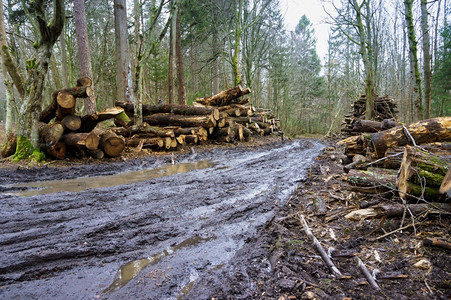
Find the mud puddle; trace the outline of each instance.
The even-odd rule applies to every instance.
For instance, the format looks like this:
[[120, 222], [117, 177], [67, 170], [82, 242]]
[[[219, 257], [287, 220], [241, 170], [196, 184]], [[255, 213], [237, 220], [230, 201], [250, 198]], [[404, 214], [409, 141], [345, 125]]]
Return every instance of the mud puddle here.
[[209, 168], [215, 165], [211, 160], [204, 160], [195, 162], [174, 164], [168, 164], [155, 169], [149, 169], [137, 171], [133, 171], [111, 175], [101, 176], [85, 177], [73, 179], [42, 181], [30, 182], [23, 184], [18, 184], [7, 186], [8, 190], [21, 189], [21, 191], [14, 192], [10, 192], [7, 194], [18, 196], [27, 197], [39, 195], [43, 195], [52, 193], [69, 192], [73, 193], [95, 188], [102, 188], [135, 183], [153, 179], [166, 176], [170, 176], [179, 173], [185, 173], [193, 170]]
[[[83, 179], [84, 183], [74, 181], [72, 193], [61, 192], [61, 181], [54, 182], [60, 191], [45, 189], [51, 185], [47, 182], [40, 186], [43, 190], [28, 190], [23, 192], [44, 192], [47, 194], [34, 194], [33, 201], [21, 196], [0, 194], [0, 297], [4, 299], [26, 299], [41, 298], [64, 299], [210, 299], [216, 295], [217, 289], [211, 282], [221, 282], [221, 272], [228, 271], [231, 262], [246, 261], [239, 267], [244, 269], [253, 264], [259, 254], [254, 251], [242, 251], [244, 245], [255, 239], [261, 230], [275, 215], [275, 210], [286, 203], [291, 192], [306, 176], [309, 167], [324, 146], [317, 141], [298, 140], [293, 142], [279, 143], [257, 149], [219, 149], [200, 155], [186, 156], [173, 166], [163, 166], [138, 180], [126, 182], [131, 175], [121, 174], [117, 177], [104, 177], [106, 184], [87, 187], [95, 182], [92, 177]], [[255, 290], [255, 283], [242, 277], [243, 289]], [[29, 182], [37, 173], [21, 171], [23, 182]]]
[[[163, 257], [173, 254], [178, 250], [189, 247], [198, 245], [209, 241], [218, 238], [214, 235], [209, 237], [194, 236], [174, 246], [172, 246], [160, 253], [155, 254], [151, 257], [135, 260], [124, 265], [120, 269], [116, 275], [114, 281], [108, 288], [103, 291], [103, 293], [110, 293], [115, 291], [121, 288], [126, 285], [129, 281], [139, 275], [143, 269], [150, 265], [154, 265], [161, 261]], [[193, 285], [194, 281], [191, 281], [190, 285]]]

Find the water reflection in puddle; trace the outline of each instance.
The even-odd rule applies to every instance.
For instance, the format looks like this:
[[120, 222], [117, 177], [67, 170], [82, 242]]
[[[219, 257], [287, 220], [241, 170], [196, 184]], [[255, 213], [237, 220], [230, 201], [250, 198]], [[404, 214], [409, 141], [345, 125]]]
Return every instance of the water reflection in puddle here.
[[107, 288], [102, 293], [108, 293], [113, 292], [118, 290], [127, 284], [131, 280], [137, 276], [143, 269], [150, 265], [151, 266], [156, 264], [160, 262], [164, 257], [169, 255], [180, 249], [198, 245], [204, 242], [216, 239], [218, 237], [214, 236], [207, 237], [195, 236], [184, 241], [180, 243], [150, 257], [133, 261], [126, 264], [122, 266], [115, 276], [113, 283]]
[[89, 189], [96, 188], [101, 188], [134, 183], [181, 173], [185, 173], [193, 170], [210, 168], [216, 164], [210, 160], [204, 160], [195, 162], [166, 165], [158, 168], [127, 172], [113, 175], [88, 177], [64, 180], [57, 180], [33, 182], [13, 185], [9, 188], [19, 187], [36, 188], [34, 189], [8, 193], [13, 195], [26, 197], [61, 192], [78, 192]]

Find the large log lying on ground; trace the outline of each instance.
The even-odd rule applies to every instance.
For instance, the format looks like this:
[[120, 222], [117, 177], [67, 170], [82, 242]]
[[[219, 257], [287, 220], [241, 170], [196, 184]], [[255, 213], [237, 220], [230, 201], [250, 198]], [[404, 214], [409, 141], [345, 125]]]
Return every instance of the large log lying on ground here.
[[[215, 120], [219, 120], [219, 111], [217, 108], [209, 107], [197, 107], [185, 105], [169, 104], [161, 104], [157, 105], [143, 104], [142, 111], [143, 116], [160, 113], [171, 113], [179, 115], [212, 115]], [[124, 102], [116, 101], [115, 105], [123, 108], [129, 116], [134, 114], [134, 107], [133, 103], [128, 103]]]
[[406, 126], [408, 133], [405, 130], [403, 126], [398, 126], [391, 129], [372, 134], [371, 137], [372, 146], [377, 156], [382, 157], [388, 148], [405, 145], [413, 143], [408, 135], [410, 134], [417, 144], [445, 141], [451, 141], [451, 117], [439, 117], [436, 118], [419, 121]]
[[[351, 169], [347, 176], [347, 181], [350, 185], [350, 190], [362, 193], [371, 194], [376, 194], [390, 192], [394, 192], [398, 189], [396, 185], [397, 179], [397, 170], [374, 168], [369, 168], [366, 170], [361, 170]], [[410, 195], [417, 197], [423, 196], [426, 199], [431, 200], [437, 200], [439, 196], [438, 187], [432, 186], [427, 186], [423, 189], [421, 185], [414, 181], [407, 181], [404, 188], [404, 192]]]
[[[419, 148], [406, 145], [403, 156], [401, 166], [397, 180], [397, 185], [401, 197], [404, 198], [407, 194], [420, 195], [424, 193], [427, 198], [439, 195], [439, 189], [450, 166], [447, 162], [436, 156], [421, 150]], [[411, 192], [409, 185], [413, 184], [417, 185], [417, 190]]]
[[409, 144], [413, 144], [411, 137], [414, 139], [416, 144], [451, 141], [451, 117], [440, 117], [419, 121], [406, 126], [399, 126], [386, 130], [371, 134], [365, 134], [358, 136], [353, 136], [339, 142], [338, 144], [345, 144], [346, 148], [344, 152], [348, 155], [360, 154], [365, 155], [368, 149], [375, 157], [379, 158], [384, 156], [385, 152], [388, 148], [402, 146]]
[[429, 203], [427, 204], [409, 204], [405, 205], [405, 206], [401, 204], [385, 205], [363, 209], [356, 210], [351, 212], [344, 217], [348, 219], [354, 221], [360, 221], [364, 219], [371, 218], [384, 218], [382, 217], [390, 218], [401, 217], [406, 213], [406, 209], [410, 210], [414, 216], [426, 212], [447, 213], [451, 213], [451, 204], [447, 203]]
[[195, 127], [199, 126], [207, 128], [215, 127], [216, 123], [215, 119], [210, 115], [177, 115], [165, 113], [161, 113], [157, 114], [149, 115], [143, 118], [143, 121], [151, 125], [181, 126], [186, 127]]
[[211, 97], [201, 98], [196, 99], [196, 103], [197, 102], [204, 105], [211, 106], [223, 106], [232, 104], [233, 100], [234, 100], [242, 96], [250, 93], [251, 92], [249, 88], [244, 89], [239, 85], [235, 87], [221, 92]]

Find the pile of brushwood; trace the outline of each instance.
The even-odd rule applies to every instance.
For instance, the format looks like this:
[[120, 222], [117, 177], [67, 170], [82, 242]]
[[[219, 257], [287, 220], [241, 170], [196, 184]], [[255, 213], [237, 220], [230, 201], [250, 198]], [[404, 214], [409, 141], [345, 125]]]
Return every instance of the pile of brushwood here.
[[[249, 105], [250, 99], [241, 97], [250, 93], [250, 89], [244, 89], [240, 86], [223, 91], [211, 97], [198, 99], [193, 105], [162, 104], [154, 105], [146, 104], [142, 106], [143, 124], [136, 125], [134, 121], [134, 103], [116, 102], [116, 106], [94, 114], [81, 116], [76, 114], [76, 99], [89, 97], [93, 92], [91, 79], [86, 77], [78, 78], [76, 87], [55, 91], [52, 95], [52, 101], [41, 113], [39, 117], [39, 137], [40, 149], [50, 157], [61, 159], [68, 157], [82, 157], [89, 156], [100, 159], [106, 157], [117, 157], [122, 155], [127, 146], [139, 151], [143, 148], [166, 149], [173, 149], [185, 144], [195, 144], [212, 140], [218, 142], [248, 141], [253, 136], [261, 136], [280, 131], [278, 121], [268, 109], [259, 109]], [[1, 154], [3, 158], [15, 154], [17, 139], [16, 135], [10, 135]], [[115, 122], [102, 122], [111, 119]]]
[[366, 96], [362, 95], [360, 99], [354, 102], [352, 106], [353, 112], [345, 117], [343, 124], [342, 133], [346, 136], [355, 135], [364, 132], [376, 132], [392, 128], [399, 125], [396, 121], [398, 112], [396, 103], [393, 98], [386, 96], [383, 97], [375, 96], [374, 103], [374, 120], [365, 120], [366, 102]]

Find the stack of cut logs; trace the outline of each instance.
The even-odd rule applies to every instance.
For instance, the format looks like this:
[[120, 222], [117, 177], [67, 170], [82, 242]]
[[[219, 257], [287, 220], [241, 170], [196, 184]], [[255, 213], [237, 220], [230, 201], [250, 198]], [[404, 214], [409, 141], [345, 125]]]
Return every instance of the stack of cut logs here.
[[373, 120], [365, 120], [366, 102], [366, 96], [362, 95], [360, 99], [353, 104], [353, 113], [345, 116], [345, 119], [343, 123], [342, 133], [347, 136], [354, 135], [364, 132], [376, 132], [391, 128], [397, 125], [396, 121], [398, 112], [394, 99], [387, 96], [383, 97], [376, 96], [374, 100], [375, 115]]
[[[118, 135], [125, 136], [127, 146], [140, 148], [145, 147], [170, 149], [185, 144], [196, 144], [203, 141], [212, 140], [219, 142], [228, 142], [249, 140], [252, 134], [261, 135], [266, 135], [279, 130], [278, 121], [274, 117], [270, 110], [260, 109], [244, 105], [249, 103], [249, 98], [241, 99], [241, 97], [250, 93], [250, 89], [243, 89], [240, 85], [233, 88], [223, 91], [216, 95], [206, 98], [198, 98], [193, 106], [170, 104], [162, 104], [154, 105], [146, 104], [142, 105], [143, 124], [139, 126], [131, 124], [126, 127], [113, 128], [113, 131]], [[116, 101], [115, 105], [124, 109], [126, 114], [131, 118], [134, 113], [134, 104]]]
[[350, 161], [345, 167], [345, 171], [348, 172], [348, 181], [356, 192], [375, 193], [391, 191], [399, 193], [400, 198], [410, 198], [416, 201], [420, 198], [436, 201], [441, 198], [450, 199], [451, 187], [451, 117], [439, 117], [420, 121], [405, 126], [400, 125], [390, 129], [370, 134], [362, 134], [358, 136], [353, 136], [339, 142], [345, 145], [345, 153]]
[[[135, 125], [131, 119], [134, 113], [134, 103], [115, 102], [117, 106], [91, 115], [79, 116], [75, 114], [76, 98], [88, 98], [92, 93], [92, 79], [85, 77], [78, 79], [76, 87], [55, 91], [52, 95], [52, 101], [41, 113], [39, 119], [39, 137], [40, 147], [47, 155], [63, 160], [67, 155], [78, 156], [84, 156], [88, 155], [97, 158], [121, 156], [126, 146], [136, 147], [139, 152], [144, 147], [164, 149], [171, 149], [184, 144], [196, 144], [203, 141], [212, 140], [220, 142], [227, 142], [249, 140], [252, 135], [267, 135], [279, 130], [278, 122], [269, 110], [244, 105], [249, 103], [249, 98], [241, 99], [243, 95], [249, 94], [250, 90], [238, 86], [221, 92], [211, 97], [197, 99], [194, 106], [169, 104], [149, 105], [142, 105], [143, 119], [143, 125]], [[98, 126], [100, 122], [113, 118], [115, 127]], [[14, 154], [15, 144], [13, 139], [10, 143], [12, 152], [8, 150], [9, 155]]]
[[76, 87], [55, 91], [52, 95], [52, 102], [41, 113], [39, 119], [39, 135], [40, 147], [46, 154], [59, 159], [64, 159], [68, 153], [74, 156], [89, 155], [98, 158], [103, 158], [105, 155], [111, 157], [116, 157], [121, 155], [125, 148], [125, 141], [123, 137], [117, 135], [111, 130], [103, 129], [96, 127], [99, 122], [109, 119], [114, 118], [119, 122], [126, 123], [130, 121], [124, 112], [122, 108], [110, 108], [104, 111], [91, 115], [79, 116], [75, 115], [76, 98], [88, 98], [92, 93], [92, 80], [86, 77], [78, 78]]

